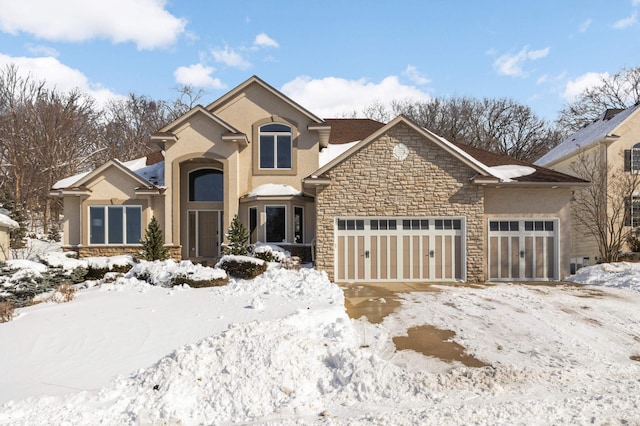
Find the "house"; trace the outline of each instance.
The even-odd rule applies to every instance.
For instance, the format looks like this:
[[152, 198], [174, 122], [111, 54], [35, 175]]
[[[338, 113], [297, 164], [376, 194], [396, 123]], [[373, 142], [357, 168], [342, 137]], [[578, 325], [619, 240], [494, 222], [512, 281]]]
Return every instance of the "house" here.
[[10, 231], [19, 227], [18, 223], [9, 217], [9, 212], [4, 209], [0, 209], [0, 261], [4, 261], [10, 258]]
[[[596, 157], [608, 171], [608, 182], [612, 181], [614, 174], [619, 173], [638, 173], [640, 169], [640, 103], [625, 109], [609, 109], [603, 112], [601, 116], [569, 137], [535, 162], [541, 166], [572, 175], [574, 164], [580, 161], [581, 156], [588, 157], [596, 153]], [[571, 268], [575, 269], [597, 263], [600, 255], [596, 238], [591, 233], [574, 220], [572, 234]], [[634, 227], [640, 226], [640, 194], [632, 196], [631, 202], [627, 203], [627, 211], [621, 220], [626, 220], [628, 225]]]
[[84, 256], [140, 251], [138, 242], [152, 215], [158, 219], [173, 257], [201, 261], [218, 258], [225, 231], [236, 213], [249, 231], [251, 241], [278, 244], [308, 259], [314, 253], [317, 267], [325, 270], [337, 282], [418, 281], [556, 280], [568, 274], [569, 262], [570, 192], [586, 182], [571, 176], [445, 140], [401, 116], [386, 124], [364, 119], [321, 119], [254, 75], [206, 107], [198, 105], [151, 136], [162, 146], [162, 153], [129, 162], [110, 161], [92, 171], [58, 181], [50, 193], [64, 201], [64, 246]]

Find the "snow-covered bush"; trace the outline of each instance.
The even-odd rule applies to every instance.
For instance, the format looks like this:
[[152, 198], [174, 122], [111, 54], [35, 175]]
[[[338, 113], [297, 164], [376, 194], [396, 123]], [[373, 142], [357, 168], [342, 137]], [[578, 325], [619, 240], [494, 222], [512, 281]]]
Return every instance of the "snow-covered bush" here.
[[171, 287], [175, 285], [187, 284], [192, 287], [201, 287], [218, 286], [226, 284], [228, 281], [227, 273], [221, 269], [207, 267], [187, 261], [177, 262], [173, 260], [168, 260], [160, 261], [158, 260], [153, 262], [143, 261], [134, 265], [128, 275], [147, 282], [152, 285], [167, 287]]
[[286, 259], [290, 257], [290, 253], [278, 246], [270, 244], [258, 243], [254, 245], [253, 252], [253, 256], [266, 262], [275, 262], [282, 263]]
[[263, 260], [257, 258], [246, 256], [237, 256], [229, 255], [222, 257], [216, 266], [216, 268], [221, 268], [229, 275], [243, 279], [252, 279], [260, 275], [266, 271], [269, 264]]

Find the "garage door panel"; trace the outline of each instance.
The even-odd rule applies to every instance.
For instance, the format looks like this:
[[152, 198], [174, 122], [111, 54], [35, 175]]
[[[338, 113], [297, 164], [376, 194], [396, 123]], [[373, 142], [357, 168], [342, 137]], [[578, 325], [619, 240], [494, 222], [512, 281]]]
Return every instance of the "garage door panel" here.
[[490, 280], [514, 281], [525, 280], [551, 280], [558, 279], [557, 273], [558, 267], [558, 232], [557, 219], [551, 220], [511, 219], [489, 220], [488, 253], [488, 268]]
[[338, 219], [336, 230], [336, 264], [335, 269], [336, 281], [415, 281], [462, 280], [465, 272], [464, 228], [462, 219], [454, 218], [426, 218], [372, 218]]

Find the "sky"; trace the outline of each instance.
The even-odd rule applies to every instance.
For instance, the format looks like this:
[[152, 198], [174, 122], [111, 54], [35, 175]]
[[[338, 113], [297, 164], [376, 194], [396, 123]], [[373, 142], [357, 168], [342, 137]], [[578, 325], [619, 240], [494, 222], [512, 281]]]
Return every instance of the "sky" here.
[[584, 89], [597, 83], [600, 78], [630, 67], [640, 66], [640, 0], [548, 0], [528, 1], [398, 0], [394, 1], [364, 0], [283, 1], [153, 0], [0, 0], [0, 68], [13, 63], [23, 73], [63, 91], [78, 89], [93, 96], [99, 104], [132, 93], [170, 101], [178, 97], [177, 88], [187, 85], [206, 91], [201, 103], [206, 105], [255, 74], [323, 119], [363, 113], [364, 107], [377, 103], [388, 105], [394, 100], [426, 101], [434, 97], [509, 98], [526, 105], [542, 118], [554, 120], [562, 107]]

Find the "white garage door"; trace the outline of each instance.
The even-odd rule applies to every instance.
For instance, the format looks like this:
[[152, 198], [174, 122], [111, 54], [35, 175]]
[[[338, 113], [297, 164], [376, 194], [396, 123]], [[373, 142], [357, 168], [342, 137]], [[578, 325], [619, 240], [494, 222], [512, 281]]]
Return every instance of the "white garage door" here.
[[502, 220], [489, 220], [489, 279], [496, 281], [549, 281], [558, 279], [558, 220], [538, 220], [524, 219]]
[[386, 217], [368, 218], [339, 218], [336, 222], [335, 278], [339, 282], [374, 282], [393, 281], [398, 282], [421, 281], [462, 281], [466, 280], [465, 255], [465, 218], [431, 218], [427, 217], [393, 218]]

